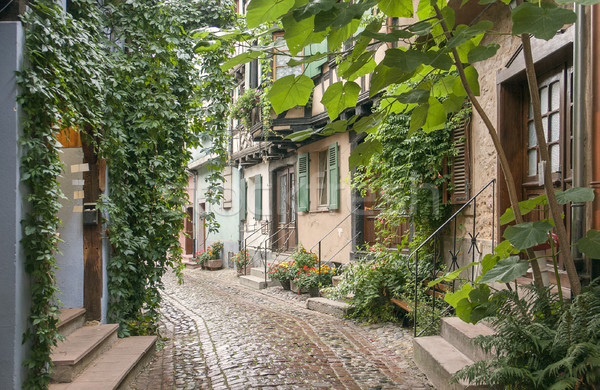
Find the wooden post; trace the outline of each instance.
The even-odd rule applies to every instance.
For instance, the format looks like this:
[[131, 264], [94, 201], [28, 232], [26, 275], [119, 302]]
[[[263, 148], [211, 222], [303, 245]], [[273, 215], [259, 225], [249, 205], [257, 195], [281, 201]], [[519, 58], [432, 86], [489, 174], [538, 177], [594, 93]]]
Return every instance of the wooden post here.
[[[97, 225], [83, 225], [84, 265], [84, 306], [86, 310], [86, 320], [101, 320], [102, 276], [102, 224], [100, 218]], [[97, 203], [104, 186], [105, 175], [104, 173], [105, 165], [103, 161], [99, 160], [93, 145], [88, 144], [83, 136], [83, 143], [82, 147], [84, 156], [84, 163], [89, 164], [89, 171], [83, 173], [84, 183], [84, 203]], [[99, 172], [101, 168], [103, 172]]]

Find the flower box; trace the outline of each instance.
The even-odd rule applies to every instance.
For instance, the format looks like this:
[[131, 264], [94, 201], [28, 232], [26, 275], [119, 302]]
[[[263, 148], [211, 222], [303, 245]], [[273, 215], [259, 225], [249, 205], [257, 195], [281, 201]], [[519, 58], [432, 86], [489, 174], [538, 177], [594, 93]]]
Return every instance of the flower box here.
[[223, 263], [222, 260], [222, 259], [214, 259], [210, 260], [207, 260], [205, 264], [207, 269], [212, 270], [216, 270], [222, 268]]

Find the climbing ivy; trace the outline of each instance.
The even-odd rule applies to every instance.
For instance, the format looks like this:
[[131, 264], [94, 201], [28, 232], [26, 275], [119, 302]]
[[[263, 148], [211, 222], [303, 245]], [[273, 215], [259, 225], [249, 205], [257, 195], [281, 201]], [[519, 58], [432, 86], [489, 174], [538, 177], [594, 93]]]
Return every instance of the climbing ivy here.
[[26, 271], [31, 277], [31, 306], [28, 326], [23, 341], [31, 344], [31, 353], [24, 363], [29, 373], [23, 387], [37, 389], [47, 388], [49, 381], [50, 351], [58, 339], [57, 327], [58, 319], [55, 277], [56, 260], [55, 255], [59, 241], [57, 230], [60, 222], [57, 215], [61, 193], [57, 180], [62, 168], [59, 158], [59, 146], [55, 138], [61, 129], [72, 127], [82, 128], [85, 124], [92, 134], [98, 127], [103, 105], [104, 86], [101, 82], [104, 78], [103, 55], [97, 43], [102, 34], [98, 29], [97, 13], [93, 1], [81, 0], [73, 4], [74, 9], [81, 18], [75, 19], [71, 14], [63, 12], [54, 1], [40, 0], [29, 3], [29, 10], [22, 16], [25, 27], [25, 53], [26, 67], [16, 75], [20, 91], [18, 99], [23, 111], [23, 134], [20, 141], [23, 152], [21, 177], [28, 189], [27, 201], [29, 208], [22, 222], [23, 234], [22, 244], [25, 252]]
[[112, 251], [108, 267], [110, 308], [109, 317], [120, 323], [120, 335], [148, 333], [155, 330], [158, 313], [160, 279], [168, 267], [180, 268], [180, 250], [177, 239], [184, 218], [183, 206], [186, 202], [188, 148], [199, 144], [200, 135], [212, 141], [211, 151], [217, 155], [212, 182], [220, 178], [218, 170], [225, 160], [225, 133], [229, 78], [218, 68], [229, 48], [200, 44], [191, 36], [198, 26], [223, 26], [231, 20], [232, 8], [228, 2], [192, 0], [160, 4], [145, 0], [105, 2], [101, 8], [93, 0], [73, 0], [66, 12], [52, 0], [32, 1], [23, 17], [25, 28], [25, 68], [16, 75], [20, 90], [18, 100], [23, 110], [22, 163], [22, 179], [28, 189], [27, 201], [30, 206], [23, 221], [23, 245], [26, 258], [26, 269], [31, 279], [31, 304], [30, 323], [23, 340], [32, 346], [24, 365], [29, 369], [24, 388], [47, 389], [51, 368], [50, 351], [60, 337], [57, 331], [59, 301], [55, 281], [59, 198], [61, 194], [57, 179], [62, 169], [56, 136], [61, 129], [74, 128], [80, 130], [87, 143], [95, 146], [100, 155], [108, 160], [110, 191], [103, 204]]
[[[108, 267], [109, 319], [120, 324], [119, 332], [121, 336], [156, 332], [162, 275], [172, 266], [178, 273], [181, 267], [181, 248], [177, 239], [185, 218], [184, 207], [188, 202], [186, 190], [188, 183], [187, 164], [191, 157], [189, 149], [199, 144], [201, 132], [205, 141], [211, 139], [210, 150], [218, 156], [213, 162], [211, 180], [217, 182], [226, 154], [224, 132], [228, 99], [224, 89], [227, 84], [226, 77], [215, 74], [226, 50], [206, 51], [202, 62], [196, 52], [210, 46], [200, 44], [192, 37], [194, 28], [221, 23], [229, 17], [231, 9], [212, 2], [159, 3], [146, 0], [133, 0], [126, 3], [116, 2], [107, 5], [113, 39], [110, 82], [113, 86], [107, 96], [106, 128], [101, 148], [109, 169], [110, 193], [103, 200], [103, 208], [108, 215], [108, 230], [112, 251]], [[218, 200], [218, 189], [211, 193]]]

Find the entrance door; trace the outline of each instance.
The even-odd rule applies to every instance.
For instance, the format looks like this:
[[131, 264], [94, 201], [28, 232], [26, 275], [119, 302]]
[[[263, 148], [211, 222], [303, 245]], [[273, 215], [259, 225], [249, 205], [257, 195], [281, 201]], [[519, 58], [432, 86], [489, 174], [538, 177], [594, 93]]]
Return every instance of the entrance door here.
[[186, 235], [185, 238], [185, 253], [183, 254], [190, 255], [194, 255], [193, 240], [193, 236], [194, 232], [193, 225], [193, 207], [187, 207], [187, 215], [184, 222], [184, 227]]
[[[541, 77], [538, 82], [541, 105], [541, 112], [550, 159], [549, 163], [555, 190], [565, 190], [571, 186], [572, 178], [572, 158], [571, 154], [572, 132], [571, 122], [572, 104], [571, 86], [572, 82], [572, 71], [570, 67], [563, 66]], [[539, 148], [533, 122], [532, 106], [529, 102], [525, 111], [526, 115], [523, 136], [523, 145], [527, 145], [524, 151], [523, 194], [523, 199], [529, 199], [544, 193], [544, 189], [540, 182], [541, 173], [538, 166], [539, 158]], [[547, 212], [541, 208], [532, 212], [524, 218], [528, 221], [533, 221], [548, 217]], [[570, 222], [570, 207], [564, 207], [565, 220]], [[570, 223], [566, 224], [568, 234], [570, 235]]]
[[295, 167], [291, 167], [285, 168], [276, 172], [276, 207], [275, 234], [272, 244], [273, 248], [278, 250], [285, 251], [292, 250], [297, 244], [296, 217], [296, 192]]
[[199, 203], [198, 206], [199, 206], [198, 213], [199, 217], [198, 226], [197, 246], [196, 251], [206, 251], [206, 240], [205, 219], [204, 215], [206, 210], [206, 203]]

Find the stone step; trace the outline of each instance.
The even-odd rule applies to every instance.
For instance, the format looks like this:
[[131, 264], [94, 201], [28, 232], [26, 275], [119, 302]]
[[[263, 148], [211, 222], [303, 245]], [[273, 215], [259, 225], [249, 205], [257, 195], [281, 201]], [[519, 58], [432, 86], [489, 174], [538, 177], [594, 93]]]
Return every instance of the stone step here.
[[442, 319], [441, 326], [441, 336], [460, 351], [473, 361], [485, 360], [490, 358], [478, 345], [474, 344], [473, 339], [478, 336], [483, 335], [490, 335], [494, 334], [494, 330], [483, 324], [479, 323], [474, 325], [463, 321], [457, 317], [446, 317]]
[[346, 317], [351, 309], [351, 307], [348, 303], [331, 300], [327, 298], [319, 297], [314, 297], [312, 298], [308, 298], [306, 302], [306, 306], [308, 309], [342, 318]]
[[449, 384], [451, 377], [458, 371], [468, 365], [473, 364], [473, 361], [440, 336], [428, 336], [413, 339], [414, 355], [414, 359], [417, 366], [428, 378], [437, 390], [476, 390], [491, 389], [491, 387], [471, 385], [463, 381], [457, 383]]
[[[251, 268], [251, 275], [256, 277], [261, 278], [264, 280], [265, 274], [264, 266], [258, 266], [260, 267], [255, 267]], [[267, 274], [268, 272], [268, 267], [267, 269]], [[268, 266], [269, 268], [269, 265]]]
[[136, 376], [152, 358], [155, 350], [156, 336], [136, 336], [117, 340], [118, 341], [114, 346], [99, 357], [82, 373], [72, 383], [59, 383], [50, 385], [49, 390], [101, 390], [124, 389], [128, 388]]
[[262, 289], [279, 285], [279, 281], [267, 279], [267, 283], [265, 283], [264, 277], [260, 278], [256, 276], [251, 275], [239, 276], [240, 284], [255, 289]]
[[58, 331], [61, 335], [66, 337], [75, 331], [85, 325], [85, 316], [86, 310], [83, 308], [67, 308], [65, 309], [61, 309], [59, 314]]
[[182, 263], [185, 267], [185, 268], [192, 269], [196, 269], [201, 267], [201, 265], [197, 263], [192, 260], [183, 260]]
[[55, 347], [51, 354], [51, 358], [54, 365], [54, 371], [51, 376], [51, 380], [55, 382], [70, 382], [86, 368], [90, 363], [107, 350], [117, 341], [117, 333], [118, 325], [114, 324], [109, 324], [105, 325], [85, 326], [76, 330], [68, 336]]

